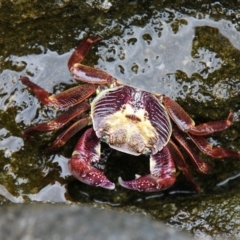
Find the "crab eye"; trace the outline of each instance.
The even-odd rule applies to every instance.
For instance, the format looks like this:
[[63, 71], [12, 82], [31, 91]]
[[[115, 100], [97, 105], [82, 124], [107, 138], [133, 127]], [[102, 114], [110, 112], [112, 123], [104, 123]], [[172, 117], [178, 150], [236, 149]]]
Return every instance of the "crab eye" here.
[[150, 148], [145, 148], [143, 152], [144, 155], [150, 155], [152, 152]]
[[101, 141], [106, 142], [110, 141], [109, 140], [109, 136], [105, 134], [104, 133], [101, 137]]

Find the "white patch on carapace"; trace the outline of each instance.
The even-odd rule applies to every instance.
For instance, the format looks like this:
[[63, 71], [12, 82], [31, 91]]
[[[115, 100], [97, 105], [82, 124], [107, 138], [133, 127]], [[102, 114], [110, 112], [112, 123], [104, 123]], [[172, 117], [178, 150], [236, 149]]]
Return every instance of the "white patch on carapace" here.
[[[123, 109], [107, 117], [105, 122], [110, 126], [111, 126], [111, 129], [117, 129], [124, 126], [128, 133], [128, 137], [132, 135], [134, 133], [140, 132], [143, 137], [144, 135], [144, 138], [148, 139], [156, 137], [156, 132], [150, 121], [147, 119], [145, 119], [146, 111], [143, 109], [134, 109], [130, 104], [126, 104]], [[141, 121], [134, 121], [126, 116], [130, 116], [133, 115]]]

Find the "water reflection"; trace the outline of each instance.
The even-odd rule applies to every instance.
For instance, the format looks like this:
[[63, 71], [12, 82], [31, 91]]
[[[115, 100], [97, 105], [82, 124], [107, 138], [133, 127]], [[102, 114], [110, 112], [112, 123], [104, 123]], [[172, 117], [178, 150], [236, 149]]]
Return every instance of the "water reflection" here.
[[9, 131], [4, 128], [0, 129], [0, 150], [3, 150], [4, 152], [4, 156], [5, 158], [9, 158], [11, 157], [13, 152], [15, 152], [19, 151], [24, 144], [23, 139], [19, 137], [11, 136], [7, 136], [9, 132]]

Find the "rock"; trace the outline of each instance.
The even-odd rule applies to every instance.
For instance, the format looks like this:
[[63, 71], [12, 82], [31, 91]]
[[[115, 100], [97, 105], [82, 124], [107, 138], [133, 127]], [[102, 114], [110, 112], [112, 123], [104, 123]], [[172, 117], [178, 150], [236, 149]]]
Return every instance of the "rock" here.
[[1, 239], [6, 239], [31, 240], [36, 239], [40, 240], [49, 239], [59, 240], [60, 239], [73, 240], [86, 239], [91, 240], [95, 239], [112, 240], [118, 239], [119, 240], [137, 240], [146, 239], [151, 240], [155, 239], [180, 240], [186, 240], [191, 239], [191, 237], [177, 231], [159, 222], [156, 222], [140, 214], [129, 214], [121, 212], [106, 210], [84, 206], [74, 205], [68, 206], [64, 205], [42, 204], [25, 204], [21, 205], [11, 205], [0, 209], [0, 225]]

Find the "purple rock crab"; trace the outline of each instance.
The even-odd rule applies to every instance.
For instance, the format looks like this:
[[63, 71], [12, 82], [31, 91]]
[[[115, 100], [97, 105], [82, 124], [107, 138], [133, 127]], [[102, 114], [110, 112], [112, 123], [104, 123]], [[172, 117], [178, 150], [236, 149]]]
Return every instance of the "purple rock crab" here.
[[[176, 179], [176, 168], [181, 171], [184, 175], [194, 186], [197, 193], [201, 189], [194, 179], [184, 158], [177, 145], [181, 146], [187, 153], [193, 165], [202, 173], [208, 173], [212, 167], [199, 158], [197, 154], [192, 151], [185, 138], [186, 136], [204, 153], [214, 158], [223, 158], [227, 157], [240, 158], [240, 153], [219, 147], [212, 147], [204, 136], [227, 129], [233, 123], [233, 115], [231, 111], [226, 120], [205, 123], [195, 126], [194, 122], [181, 106], [170, 98], [160, 94], [155, 94], [122, 84], [110, 75], [102, 70], [80, 64], [93, 44], [102, 38], [98, 36], [92, 36], [82, 41], [73, 53], [68, 62], [68, 67], [74, 79], [82, 82], [82, 84], [60, 93], [52, 95], [25, 77], [20, 78], [21, 82], [32, 90], [40, 101], [46, 106], [67, 110], [52, 121], [39, 124], [24, 130], [24, 137], [29, 137], [36, 132], [52, 131], [61, 128], [73, 119], [78, 119], [60, 135], [47, 150], [53, 151], [63, 146], [75, 133], [92, 124], [81, 137], [76, 145], [71, 158], [68, 163], [69, 169], [77, 179], [87, 184], [113, 190], [116, 186], [98, 169], [91, 164], [100, 161], [100, 141], [106, 142], [113, 149], [133, 155], [138, 155], [142, 154], [150, 156], [150, 173], [144, 176], [137, 176], [135, 180], [125, 181], [119, 177], [119, 184], [124, 187], [135, 190], [149, 192], [160, 191], [168, 188], [173, 185]], [[92, 102], [88, 99], [95, 94], [96, 96]]]

